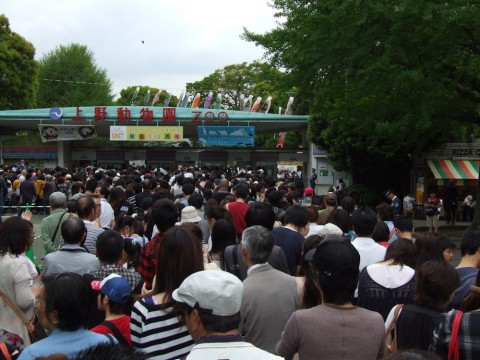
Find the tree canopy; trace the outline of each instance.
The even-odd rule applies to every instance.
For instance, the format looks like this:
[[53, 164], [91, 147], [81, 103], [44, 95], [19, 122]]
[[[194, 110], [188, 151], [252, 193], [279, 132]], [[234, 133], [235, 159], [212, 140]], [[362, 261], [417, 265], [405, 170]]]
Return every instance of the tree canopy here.
[[83, 45], [73, 43], [65, 46], [62, 44], [41, 58], [39, 62], [39, 76], [38, 107], [44, 107], [61, 106], [65, 107], [72, 106], [85, 106], [110, 105], [113, 103], [112, 88], [112, 84], [107, 75], [106, 70], [97, 66], [95, 61], [93, 52]]
[[[140, 86], [130, 86], [121, 90], [120, 93], [120, 97], [116, 101], [116, 105], [128, 106], [132, 105], [132, 100], [137, 87], [139, 88], [139, 91], [133, 102], [133, 105], [139, 106], [143, 106], [146, 94], [149, 89], [150, 93], [149, 99], [147, 105], [151, 106], [153, 100], [156, 95], [160, 90], [157, 88], [138, 85]], [[171, 94], [169, 94], [166, 90], [162, 90], [158, 99], [153, 106], [164, 107], [166, 99], [170, 96], [170, 99], [168, 105], [170, 107], [175, 107], [178, 102], [178, 97]]]
[[0, 110], [28, 109], [35, 106], [36, 92], [38, 84], [36, 80], [37, 70], [37, 64], [34, 59], [35, 49], [32, 44], [16, 33], [11, 31], [7, 17], [0, 13]]
[[289, 80], [284, 73], [268, 63], [255, 61], [251, 63], [232, 64], [216, 70], [211, 74], [199, 81], [188, 83], [186, 87], [189, 94], [194, 95], [199, 92], [204, 100], [210, 91], [214, 92], [213, 104], [218, 94], [222, 94], [222, 108], [233, 110], [239, 109], [240, 105], [240, 95], [242, 94], [246, 97], [252, 94], [254, 102], [258, 96], [262, 97], [262, 102], [266, 100], [268, 96], [272, 96], [272, 104], [270, 108], [270, 112], [278, 111], [279, 106], [285, 108], [289, 97], [295, 95], [296, 89], [288, 82]]
[[279, 25], [267, 34], [256, 34], [245, 29], [243, 37], [265, 48], [267, 56], [275, 66], [284, 67], [305, 94], [313, 99], [310, 106], [309, 137], [313, 142], [326, 148], [337, 170], [348, 170], [357, 178], [369, 182], [379, 178], [378, 169], [393, 178], [404, 175], [411, 155], [423, 153], [448, 141], [465, 140], [479, 125], [480, 75], [480, 11], [478, 2], [460, 1], [449, 2], [429, 1], [347, 0], [340, 3], [336, 1], [274, 0], [273, 5], [278, 11]]

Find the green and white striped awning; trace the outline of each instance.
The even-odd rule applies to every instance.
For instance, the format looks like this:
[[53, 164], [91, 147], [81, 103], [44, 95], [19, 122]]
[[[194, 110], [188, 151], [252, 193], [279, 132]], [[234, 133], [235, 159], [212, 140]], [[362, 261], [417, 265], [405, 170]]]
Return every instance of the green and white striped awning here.
[[428, 165], [434, 175], [436, 179], [441, 179], [474, 180], [478, 179], [480, 160], [427, 160]]

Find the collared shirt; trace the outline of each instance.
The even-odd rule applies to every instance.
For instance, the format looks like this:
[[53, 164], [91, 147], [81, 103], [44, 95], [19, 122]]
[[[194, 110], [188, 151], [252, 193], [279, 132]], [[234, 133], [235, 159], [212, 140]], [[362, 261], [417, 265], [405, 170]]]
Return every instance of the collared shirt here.
[[247, 270], [247, 276], [250, 276], [251, 272], [255, 269], [263, 266], [268, 265], [268, 262], [264, 263], [261, 263], [253, 265]]
[[127, 279], [127, 280], [133, 293], [138, 293], [138, 290], [141, 290], [141, 286], [143, 283], [141, 275], [135, 271], [125, 269], [123, 266], [115, 264], [111, 264], [107, 265], [104, 265], [97, 271], [86, 274], [87, 280], [90, 276], [97, 280], [102, 280], [108, 276], [113, 273], [117, 274]]
[[91, 221], [87, 220], [84, 219], [85, 226], [87, 230], [87, 235], [85, 241], [85, 247], [88, 251], [88, 252], [92, 254], [96, 254], [96, 242], [99, 235], [105, 231], [104, 229], [100, 228], [92, 223]]
[[143, 247], [140, 255], [139, 264], [137, 268], [138, 273], [143, 277], [145, 285], [147, 289], [151, 289], [154, 276], [156, 272], [157, 260], [156, 256], [162, 237], [161, 233], [157, 233], [151, 240], [150, 242]]
[[38, 357], [48, 356], [54, 353], [61, 353], [70, 358], [72, 357], [81, 351], [102, 343], [117, 343], [117, 341], [104, 335], [93, 333], [83, 328], [73, 331], [65, 331], [58, 329], [53, 330], [51, 334], [46, 338], [29, 346], [22, 351], [18, 359], [21, 360], [28, 360], [35, 359]]
[[105, 198], [101, 198], [100, 201], [101, 207], [100, 220], [100, 224], [102, 228], [110, 228], [112, 223], [114, 219], [114, 211], [112, 207]]
[[96, 256], [87, 252], [83, 247], [73, 244], [66, 244], [58, 251], [47, 255], [44, 260], [44, 265], [43, 276], [46, 277], [65, 272], [73, 272], [80, 275], [99, 270], [100, 265]]

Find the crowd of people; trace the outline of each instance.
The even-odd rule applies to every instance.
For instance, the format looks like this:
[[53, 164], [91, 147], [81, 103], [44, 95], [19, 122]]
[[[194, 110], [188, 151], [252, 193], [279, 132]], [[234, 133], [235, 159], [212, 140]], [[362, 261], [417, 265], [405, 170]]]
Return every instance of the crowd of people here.
[[[410, 352], [417, 359], [447, 358], [453, 343], [461, 359], [474, 359], [479, 356], [480, 326], [477, 319], [480, 309], [480, 229], [474, 226], [467, 229], [461, 241], [461, 261], [455, 269], [451, 264], [456, 245], [452, 240], [434, 233], [416, 233], [410, 214], [403, 212], [400, 200], [390, 191], [385, 193], [387, 200], [372, 209], [361, 205], [362, 194], [348, 191], [344, 183], [334, 192], [318, 195], [312, 187], [304, 188], [302, 177], [272, 179], [261, 170], [212, 170], [189, 168], [169, 173], [148, 168], [131, 168], [120, 172], [90, 167], [68, 171], [60, 168], [3, 170], [3, 179], [13, 183], [20, 178], [18, 195], [9, 199], [21, 205], [19, 214], [8, 217], [0, 226], [0, 341], [6, 352], [20, 360], [43, 358], [101, 359], [114, 349], [126, 359], [206, 359], [211, 358], [258, 359], [318, 359], [409, 359]], [[42, 269], [25, 255], [35, 237], [28, 204], [43, 204], [36, 210], [45, 212], [38, 237], [45, 251]]]

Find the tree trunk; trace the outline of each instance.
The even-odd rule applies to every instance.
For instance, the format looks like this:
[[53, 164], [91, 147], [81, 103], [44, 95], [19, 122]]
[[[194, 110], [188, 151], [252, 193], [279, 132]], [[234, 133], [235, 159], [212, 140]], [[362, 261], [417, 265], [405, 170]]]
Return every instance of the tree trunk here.
[[472, 221], [472, 225], [474, 225], [479, 226], [480, 224], [480, 167], [479, 170], [479, 178], [477, 181], [476, 195], [474, 199], [475, 199], [476, 204], [474, 210], [474, 216]]

